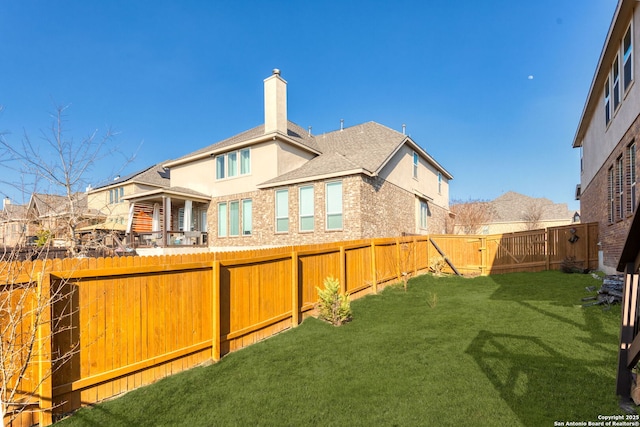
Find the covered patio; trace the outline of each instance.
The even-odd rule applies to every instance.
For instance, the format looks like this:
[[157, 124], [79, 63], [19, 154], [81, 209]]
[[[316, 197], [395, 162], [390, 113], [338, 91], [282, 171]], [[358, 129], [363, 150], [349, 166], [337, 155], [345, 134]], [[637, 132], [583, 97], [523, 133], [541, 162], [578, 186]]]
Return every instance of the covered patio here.
[[130, 248], [173, 247], [204, 247], [208, 246], [207, 225], [207, 211], [210, 200], [208, 196], [188, 189], [180, 188], [169, 188], [134, 194], [125, 198], [130, 203], [128, 220], [125, 235], [126, 243]]

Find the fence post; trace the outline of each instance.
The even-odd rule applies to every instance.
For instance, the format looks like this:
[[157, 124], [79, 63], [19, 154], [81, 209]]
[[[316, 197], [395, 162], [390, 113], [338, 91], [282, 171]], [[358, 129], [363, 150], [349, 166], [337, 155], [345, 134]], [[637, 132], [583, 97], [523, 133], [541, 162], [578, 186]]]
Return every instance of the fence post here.
[[544, 238], [545, 240], [544, 244], [545, 258], [545, 270], [550, 270], [550, 264], [549, 243], [549, 236], [550, 232], [549, 228], [545, 228]]
[[371, 239], [371, 264], [372, 272], [371, 270], [372, 276], [372, 292], [373, 294], [377, 294], [377, 279], [376, 264], [375, 247], [375, 243], [374, 239]]
[[212, 268], [212, 308], [213, 312], [212, 319], [213, 323], [212, 334], [212, 359], [216, 361], [220, 360], [221, 345], [220, 340], [220, 261], [214, 260]]
[[487, 275], [488, 263], [488, 251], [487, 240], [486, 236], [481, 236], [480, 239], [481, 262], [480, 268], [481, 272], [481, 276], [485, 276]]
[[36, 304], [37, 310], [41, 310], [39, 317], [39, 322], [37, 319], [38, 365], [39, 386], [38, 388], [39, 400], [39, 426], [47, 426], [52, 424], [52, 375], [51, 362], [51, 355], [53, 350], [51, 322], [51, 292], [50, 285], [51, 279], [48, 270], [49, 265], [47, 262], [44, 266], [45, 273], [38, 272], [37, 277], [37, 299]]
[[346, 281], [346, 256], [345, 247], [341, 245], [340, 248], [340, 282], [341, 292], [346, 295], [346, 288], [347, 290]]
[[291, 319], [292, 327], [297, 327], [299, 324], [299, 314], [300, 310], [299, 295], [299, 278], [298, 257], [298, 253], [294, 250], [291, 255], [291, 260], [292, 264], [291, 267], [292, 305], [292, 317]]
[[400, 243], [399, 238], [395, 238], [396, 254], [396, 270], [397, 280], [399, 283], [402, 279], [402, 272], [400, 248]]

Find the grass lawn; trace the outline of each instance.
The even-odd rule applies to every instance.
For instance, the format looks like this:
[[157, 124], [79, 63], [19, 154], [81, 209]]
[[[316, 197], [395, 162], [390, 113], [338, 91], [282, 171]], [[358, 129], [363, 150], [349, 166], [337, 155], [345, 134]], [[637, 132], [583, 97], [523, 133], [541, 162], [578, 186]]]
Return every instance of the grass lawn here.
[[602, 284], [590, 275], [545, 272], [510, 274], [472, 278], [420, 276], [411, 280], [406, 293], [402, 287], [389, 287], [380, 294], [352, 302], [354, 321], [338, 328], [310, 318], [297, 328], [224, 357], [218, 364], [189, 370], [94, 407], [83, 409], [56, 425], [65, 426], [286, 425], [290, 426], [419, 425], [553, 426], [555, 421], [598, 421], [598, 415], [621, 414], [615, 392], [620, 305], [604, 312], [601, 307], [581, 308], [581, 298], [589, 294], [584, 287]]

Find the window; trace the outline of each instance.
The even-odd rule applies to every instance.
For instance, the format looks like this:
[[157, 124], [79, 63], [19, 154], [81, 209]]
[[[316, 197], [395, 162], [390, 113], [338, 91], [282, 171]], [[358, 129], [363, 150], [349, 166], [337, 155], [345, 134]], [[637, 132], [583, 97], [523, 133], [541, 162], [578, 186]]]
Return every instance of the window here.
[[624, 218], [624, 194], [623, 190], [624, 188], [624, 167], [623, 156], [621, 155], [616, 161], [616, 187], [617, 205], [617, 209], [618, 219]]
[[605, 104], [605, 124], [608, 125], [611, 119], [610, 102], [610, 80], [611, 79], [607, 78], [605, 84], [604, 93], [605, 91], [605, 96], [604, 100]]
[[206, 210], [202, 210], [200, 213], [200, 222], [201, 220], [200, 230], [204, 232], [207, 232], [208, 227], [207, 218], [207, 212]]
[[241, 175], [249, 174], [250, 172], [250, 149], [248, 148], [240, 151], [241, 158], [241, 162], [240, 171]]
[[326, 183], [326, 226], [327, 230], [339, 230], [343, 228], [343, 217], [342, 212], [343, 208], [342, 191], [342, 181], [337, 182]]
[[438, 172], [438, 193], [441, 194], [442, 192], [442, 176], [441, 172]]
[[247, 199], [242, 201], [242, 234], [246, 236], [252, 234], [252, 199]]
[[617, 54], [613, 63], [612, 71], [613, 89], [613, 111], [616, 111], [620, 103], [620, 74], [619, 61], [619, 57]]
[[611, 223], [613, 222], [615, 215], [615, 207], [614, 184], [614, 176], [613, 167], [609, 167], [607, 178], [608, 200], [609, 205], [608, 214], [608, 222]]
[[277, 190], [275, 193], [275, 210], [276, 232], [280, 233], [289, 232], [289, 208], [288, 197], [289, 193], [287, 189]]
[[121, 188], [117, 188], [109, 190], [109, 204], [116, 204], [121, 202], [124, 196], [124, 187], [119, 187]]
[[227, 224], [228, 224], [227, 217], [227, 203], [218, 203], [218, 237], [226, 237], [228, 233]]
[[628, 171], [627, 175], [628, 179], [628, 190], [629, 194], [627, 200], [628, 205], [627, 210], [628, 213], [632, 213], [635, 211], [636, 203], [636, 147], [635, 142], [627, 147], [627, 157]]
[[181, 231], [185, 231], [184, 226], [184, 208], [179, 208], [178, 213], [178, 230]]
[[239, 219], [240, 221], [239, 212], [239, 201], [233, 201], [229, 203], [229, 236], [239, 236]]
[[216, 179], [220, 179], [236, 177], [236, 176], [249, 174], [251, 169], [250, 155], [251, 151], [247, 148], [239, 151], [235, 151], [220, 155], [216, 157]]
[[228, 153], [227, 158], [228, 169], [228, 173], [227, 176], [229, 177], [233, 177], [237, 175], [237, 152], [231, 152], [233, 153]]
[[216, 179], [224, 179], [225, 177], [225, 157], [222, 155], [216, 157]]
[[623, 76], [624, 90], [627, 91], [633, 79], [632, 52], [632, 36], [631, 25], [630, 25], [623, 39]]
[[299, 188], [299, 203], [300, 231], [313, 231], [314, 227], [314, 191], [313, 186], [307, 186]]
[[427, 229], [427, 228], [428, 206], [426, 201], [420, 200], [420, 228], [423, 229]]
[[418, 177], [418, 170], [419, 158], [417, 153], [415, 152], [413, 152], [413, 178], [417, 179]]

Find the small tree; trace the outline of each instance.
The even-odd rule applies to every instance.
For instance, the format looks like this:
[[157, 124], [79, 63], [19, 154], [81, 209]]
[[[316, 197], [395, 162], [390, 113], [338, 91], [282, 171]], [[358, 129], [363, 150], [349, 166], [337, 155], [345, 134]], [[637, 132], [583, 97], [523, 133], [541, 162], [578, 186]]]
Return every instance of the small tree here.
[[483, 226], [491, 222], [495, 216], [495, 214], [490, 202], [476, 199], [470, 199], [467, 201], [453, 200], [449, 210], [454, 214], [453, 223], [454, 224], [452, 232], [459, 234], [479, 234]]
[[[64, 128], [66, 107], [57, 107], [49, 131], [43, 131], [38, 144], [25, 134], [20, 144], [8, 141], [5, 133], [0, 134], [0, 166], [9, 170], [15, 181], [2, 183], [11, 186], [24, 194], [34, 195], [38, 192], [58, 197], [62, 206], [58, 206], [57, 221], [62, 223], [62, 236], [54, 236], [50, 233], [57, 231], [49, 227], [40, 229], [35, 246], [31, 248], [42, 262], [21, 262], [20, 254], [26, 243], [15, 247], [0, 260], [0, 415], [4, 423], [9, 423], [24, 413], [33, 411], [37, 407], [43, 384], [51, 380], [54, 370], [75, 354], [78, 349], [74, 347], [53, 350], [48, 345], [56, 334], [64, 333], [74, 310], [69, 303], [73, 292], [65, 279], [57, 280], [55, 286], [48, 286], [47, 270], [51, 237], [61, 237], [70, 243], [69, 253], [76, 254], [76, 227], [87, 214], [88, 206], [78, 202], [89, 181], [89, 174], [99, 161], [119, 151], [112, 145], [113, 131], [107, 130], [101, 137], [96, 130], [80, 140], [67, 136]], [[50, 422], [51, 411], [47, 411], [44, 423]], [[121, 163], [128, 164], [129, 158]]]
[[[120, 170], [133, 159], [122, 156], [118, 147], [113, 144], [114, 132], [109, 128], [100, 135], [98, 130], [94, 130], [84, 137], [78, 140], [68, 135], [65, 126], [67, 121], [66, 114], [68, 106], [57, 106], [52, 117], [52, 124], [46, 131], [42, 131], [38, 142], [33, 141], [29, 135], [25, 133], [21, 142], [8, 141], [5, 134], [0, 136], [0, 164], [11, 171], [15, 180], [3, 183], [12, 187], [26, 195], [40, 193], [48, 196], [49, 203], [56, 203], [56, 226], [48, 231], [59, 234], [51, 237], [61, 238], [70, 244], [68, 248], [71, 255], [76, 254], [76, 230], [81, 221], [89, 215], [89, 209], [84, 191], [90, 183], [91, 173], [102, 159], [115, 156], [123, 158], [123, 162], [118, 162]], [[113, 164], [113, 158], [108, 161]]]
[[525, 205], [521, 215], [521, 219], [525, 222], [524, 226], [526, 230], [535, 230], [541, 228], [542, 221], [544, 212], [544, 205], [541, 199], [534, 199]]
[[352, 314], [348, 297], [346, 294], [341, 294], [339, 280], [332, 277], [328, 277], [323, 281], [324, 289], [316, 288], [318, 292], [319, 300], [316, 305], [319, 318], [328, 322], [336, 326], [340, 325], [351, 320]]

